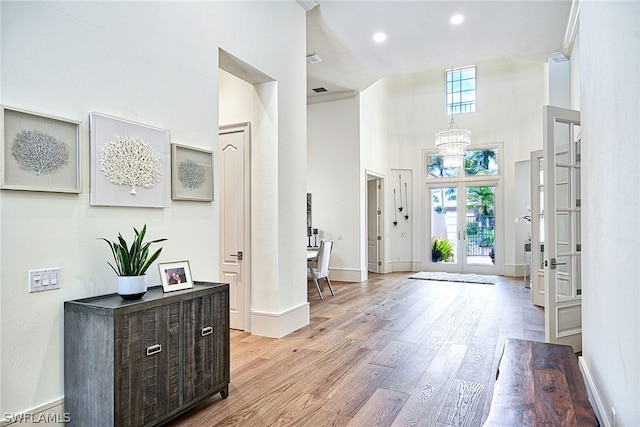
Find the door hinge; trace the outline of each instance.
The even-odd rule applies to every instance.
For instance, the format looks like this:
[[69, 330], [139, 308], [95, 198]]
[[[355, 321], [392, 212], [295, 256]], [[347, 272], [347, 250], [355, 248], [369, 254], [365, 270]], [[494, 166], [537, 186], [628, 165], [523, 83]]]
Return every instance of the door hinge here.
[[382, 265], [381, 261], [377, 261], [377, 265], [380, 266]]
[[380, 240], [381, 242], [382, 238], [381, 236], [377, 236], [376, 238], [379, 242]]

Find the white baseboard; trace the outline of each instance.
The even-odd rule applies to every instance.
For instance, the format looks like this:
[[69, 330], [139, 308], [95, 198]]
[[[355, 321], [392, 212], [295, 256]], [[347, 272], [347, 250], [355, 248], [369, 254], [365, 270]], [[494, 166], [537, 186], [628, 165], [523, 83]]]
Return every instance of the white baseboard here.
[[305, 303], [280, 313], [276, 313], [255, 311], [251, 311], [251, 334], [254, 335], [276, 338], [281, 338], [296, 330], [308, 325], [310, 320], [310, 315], [309, 302]]
[[523, 277], [524, 269], [524, 265], [520, 264], [505, 264], [503, 268], [503, 274], [504, 276], [515, 277]]
[[331, 267], [329, 273], [330, 279], [343, 282], [352, 282], [359, 283], [365, 281], [367, 276], [367, 272], [366, 269], [358, 269], [336, 268]]
[[606, 416], [607, 410], [598, 392], [595, 382], [583, 357], [581, 355], [578, 359], [578, 364], [583, 375], [589, 398], [599, 422], [602, 427], [614, 427], [608, 416]]
[[64, 398], [60, 398], [22, 413], [7, 413], [3, 414], [3, 418], [0, 422], [0, 427], [10, 426], [35, 427], [44, 425], [49, 426], [64, 426], [67, 422], [72, 421], [69, 414], [64, 412]]
[[411, 272], [416, 271], [415, 267], [415, 263], [412, 261], [395, 261], [390, 263], [391, 265], [391, 271], [394, 272]]

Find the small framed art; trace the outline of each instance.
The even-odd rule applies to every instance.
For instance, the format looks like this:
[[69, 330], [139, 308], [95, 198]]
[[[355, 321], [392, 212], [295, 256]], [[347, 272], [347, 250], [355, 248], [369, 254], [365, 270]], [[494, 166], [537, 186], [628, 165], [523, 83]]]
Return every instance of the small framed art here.
[[192, 288], [193, 286], [190, 269], [188, 261], [177, 261], [179, 262], [159, 263], [158, 265], [163, 291], [168, 292]]
[[171, 144], [172, 150], [172, 200], [185, 200], [209, 202], [213, 201], [213, 155], [211, 151], [203, 150], [176, 144]]
[[2, 189], [72, 193], [80, 193], [80, 122], [31, 112], [2, 105], [0, 112], [3, 138], [0, 153], [0, 162], [2, 166], [1, 185]]

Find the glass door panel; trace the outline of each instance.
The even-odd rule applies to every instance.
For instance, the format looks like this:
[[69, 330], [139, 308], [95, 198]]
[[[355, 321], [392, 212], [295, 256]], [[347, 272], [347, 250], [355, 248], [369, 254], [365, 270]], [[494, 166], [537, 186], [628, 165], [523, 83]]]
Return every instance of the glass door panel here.
[[454, 265], [458, 263], [457, 249], [458, 233], [458, 214], [457, 201], [458, 190], [456, 186], [446, 187], [430, 188], [431, 206], [431, 225], [430, 229], [431, 243], [431, 262], [441, 264], [445, 264]]
[[465, 245], [466, 264], [485, 265], [491, 265], [495, 264], [495, 186], [470, 186], [466, 188], [466, 228], [463, 242]]

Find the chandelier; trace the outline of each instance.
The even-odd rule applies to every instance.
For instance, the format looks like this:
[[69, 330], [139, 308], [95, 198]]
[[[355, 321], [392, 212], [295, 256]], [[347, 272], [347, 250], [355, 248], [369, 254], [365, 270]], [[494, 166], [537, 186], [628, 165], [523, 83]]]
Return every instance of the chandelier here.
[[463, 129], [458, 129], [452, 116], [448, 130], [442, 131], [435, 135], [435, 146], [439, 149], [439, 153], [442, 159], [444, 169], [445, 168], [460, 168], [464, 166], [465, 151], [465, 147], [470, 144], [471, 140], [470, 136], [471, 132]]

